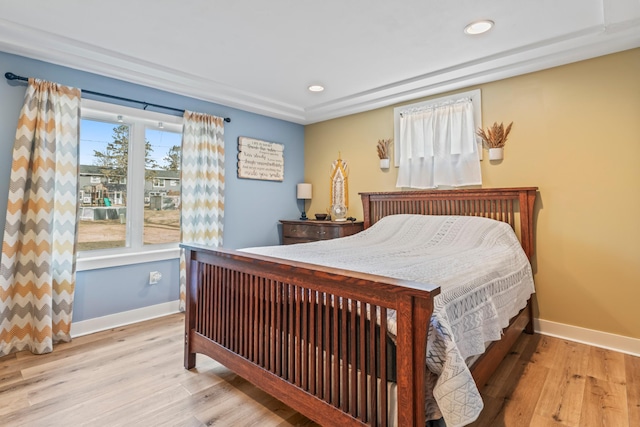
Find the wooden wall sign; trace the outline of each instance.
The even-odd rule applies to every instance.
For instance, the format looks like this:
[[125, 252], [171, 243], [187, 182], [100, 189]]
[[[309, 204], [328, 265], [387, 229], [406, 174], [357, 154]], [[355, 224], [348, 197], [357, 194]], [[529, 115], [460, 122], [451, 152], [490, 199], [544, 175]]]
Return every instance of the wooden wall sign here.
[[282, 144], [268, 142], [246, 137], [239, 137], [238, 144], [238, 177], [241, 178], [278, 181], [283, 181], [284, 177], [284, 145]]

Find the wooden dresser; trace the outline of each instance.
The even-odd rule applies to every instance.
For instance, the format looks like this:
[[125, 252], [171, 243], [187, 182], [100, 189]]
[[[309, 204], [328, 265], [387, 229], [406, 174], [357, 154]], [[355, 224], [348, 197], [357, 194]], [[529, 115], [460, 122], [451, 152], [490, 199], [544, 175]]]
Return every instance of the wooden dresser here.
[[282, 224], [283, 244], [289, 244], [311, 242], [321, 240], [327, 240], [356, 234], [364, 229], [364, 225], [363, 221], [357, 221], [353, 222], [349, 221], [340, 222], [332, 221], [306, 220], [279, 220]]

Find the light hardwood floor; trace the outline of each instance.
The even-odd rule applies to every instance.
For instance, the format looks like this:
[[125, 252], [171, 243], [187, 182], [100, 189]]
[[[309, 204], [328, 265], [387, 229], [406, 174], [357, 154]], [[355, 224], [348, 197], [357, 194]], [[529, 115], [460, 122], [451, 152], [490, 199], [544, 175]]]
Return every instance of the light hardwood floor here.
[[[182, 366], [183, 315], [174, 315], [79, 338], [72, 342], [56, 346], [52, 354], [38, 356], [23, 352], [0, 358], [0, 425], [5, 426], [242, 426], [314, 426], [312, 422], [256, 388], [211, 359], [198, 355], [196, 369], [187, 372]], [[474, 426], [596, 426], [619, 427], [640, 425], [640, 358], [540, 335], [523, 335], [483, 391], [485, 410]]]

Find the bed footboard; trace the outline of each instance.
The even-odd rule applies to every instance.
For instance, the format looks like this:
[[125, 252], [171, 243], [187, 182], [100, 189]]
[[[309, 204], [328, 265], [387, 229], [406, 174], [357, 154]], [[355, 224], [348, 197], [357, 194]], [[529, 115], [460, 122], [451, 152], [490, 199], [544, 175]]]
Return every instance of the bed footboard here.
[[[427, 289], [414, 283], [222, 249], [212, 249], [196, 245], [182, 245], [186, 252], [187, 268], [187, 297], [185, 331], [185, 369], [194, 368], [196, 352], [208, 355], [309, 418], [323, 425], [390, 425], [389, 398], [385, 384], [392, 375], [387, 370], [387, 352], [384, 345], [374, 344], [386, 342], [390, 328], [396, 327], [397, 362], [396, 366], [398, 426], [425, 425], [424, 382], [427, 330], [433, 307], [433, 297], [439, 293], [438, 287]], [[377, 327], [367, 326], [375, 320]]]

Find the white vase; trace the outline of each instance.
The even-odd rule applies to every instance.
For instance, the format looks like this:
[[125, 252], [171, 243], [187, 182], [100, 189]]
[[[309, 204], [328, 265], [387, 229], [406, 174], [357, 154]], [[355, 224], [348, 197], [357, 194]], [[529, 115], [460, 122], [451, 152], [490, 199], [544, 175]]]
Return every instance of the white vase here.
[[380, 159], [380, 168], [383, 169], [388, 169], [390, 166], [390, 159], [386, 158], [388, 159]]
[[503, 158], [503, 149], [502, 147], [500, 148], [490, 148], [489, 151], [489, 160], [502, 160]]

